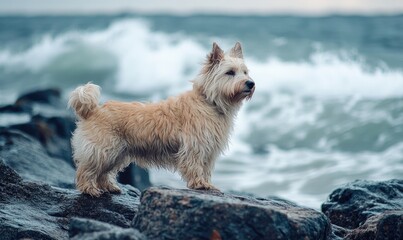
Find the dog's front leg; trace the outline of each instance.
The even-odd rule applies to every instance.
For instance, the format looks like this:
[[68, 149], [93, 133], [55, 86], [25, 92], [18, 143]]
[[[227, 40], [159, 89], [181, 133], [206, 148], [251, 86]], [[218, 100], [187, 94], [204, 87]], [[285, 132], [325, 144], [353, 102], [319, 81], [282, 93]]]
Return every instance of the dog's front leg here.
[[182, 177], [187, 183], [187, 187], [191, 189], [210, 189], [214, 188], [209, 182], [206, 178], [205, 173], [204, 160], [206, 156], [201, 149], [196, 148], [188, 146], [183, 146], [185, 147], [181, 148], [178, 154], [178, 169]]
[[213, 186], [211, 182], [211, 174], [214, 168], [216, 157], [217, 156], [211, 156], [207, 158], [203, 165], [203, 174], [205, 182], [206, 182], [210, 185], [209, 186], [207, 189], [211, 190], [220, 191], [220, 190]]
[[203, 150], [196, 148], [184, 148], [180, 150], [178, 160], [178, 169], [181, 174], [183, 179], [187, 182], [187, 187], [191, 189], [219, 190], [213, 186], [210, 181], [212, 168], [214, 163], [208, 155], [204, 154]]

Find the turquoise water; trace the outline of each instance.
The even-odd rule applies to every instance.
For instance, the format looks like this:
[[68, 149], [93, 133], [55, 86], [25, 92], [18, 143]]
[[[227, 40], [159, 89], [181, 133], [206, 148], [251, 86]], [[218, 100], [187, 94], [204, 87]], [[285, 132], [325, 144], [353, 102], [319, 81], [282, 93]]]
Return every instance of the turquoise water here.
[[[213, 181], [221, 189], [251, 192], [261, 196], [278, 195], [317, 208], [330, 192], [339, 185], [355, 179], [370, 179], [377, 180], [403, 177], [403, 15], [370, 17], [348, 16], [313, 17], [278, 16], [259, 17], [253, 16], [234, 17], [224, 16], [192, 16], [186, 17], [164, 16], [119, 15], [115, 16], [64, 16], [20, 17], [0, 16], [0, 104], [11, 103], [20, 92], [46, 87], [61, 87], [67, 93], [77, 85], [90, 81], [103, 86], [103, 100], [109, 99], [155, 101], [191, 88], [190, 81], [197, 73], [214, 40], [228, 50], [236, 41], [242, 41], [246, 62], [257, 86], [254, 98], [245, 104], [238, 116], [230, 147], [217, 163]], [[153, 183], [175, 186], [185, 186], [177, 175], [168, 172], [152, 170], [151, 175]]]

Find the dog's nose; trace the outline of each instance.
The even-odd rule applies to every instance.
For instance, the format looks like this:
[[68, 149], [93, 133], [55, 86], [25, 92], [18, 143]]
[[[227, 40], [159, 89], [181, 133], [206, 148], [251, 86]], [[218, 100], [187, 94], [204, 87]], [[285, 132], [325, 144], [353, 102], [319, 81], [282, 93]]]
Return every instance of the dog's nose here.
[[251, 89], [255, 86], [255, 83], [253, 81], [249, 80], [248, 79], [245, 83], [248, 88]]

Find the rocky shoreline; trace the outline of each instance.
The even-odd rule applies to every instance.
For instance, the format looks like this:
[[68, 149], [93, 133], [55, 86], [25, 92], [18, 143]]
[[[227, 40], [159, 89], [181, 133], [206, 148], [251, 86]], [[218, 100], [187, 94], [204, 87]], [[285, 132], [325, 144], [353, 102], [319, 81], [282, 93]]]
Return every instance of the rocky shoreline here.
[[0, 127], [0, 239], [207, 239], [397, 239], [403, 239], [403, 180], [396, 179], [382, 182], [356, 181], [345, 185], [333, 191], [322, 207], [321, 212], [276, 197], [259, 198], [244, 194], [235, 194], [151, 186], [147, 172], [132, 165], [118, 177], [123, 191], [122, 195], [105, 194], [98, 198], [83, 195], [74, 189], [74, 167], [71, 157], [70, 136], [75, 126], [73, 117], [66, 111], [58, 90], [48, 89], [21, 95], [13, 105], [0, 107], [0, 117], [11, 114], [29, 120], [16, 123], [7, 123]]

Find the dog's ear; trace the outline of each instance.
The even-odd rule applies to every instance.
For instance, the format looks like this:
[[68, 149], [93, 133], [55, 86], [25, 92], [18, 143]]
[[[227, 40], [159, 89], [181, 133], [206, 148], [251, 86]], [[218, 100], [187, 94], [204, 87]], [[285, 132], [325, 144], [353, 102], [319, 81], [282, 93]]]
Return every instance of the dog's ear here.
[[243, 59], [242, 47], [241, 46], [240, 42], [237, 42], [234, 47], [230, 50], [230, 56], [238, 58], [242, 58]]
[[208, 56], [208, 61], [210, 64], [214, 64], [220, 62], [224, 57], [224, 52], [214, 41], [211, 53]]

